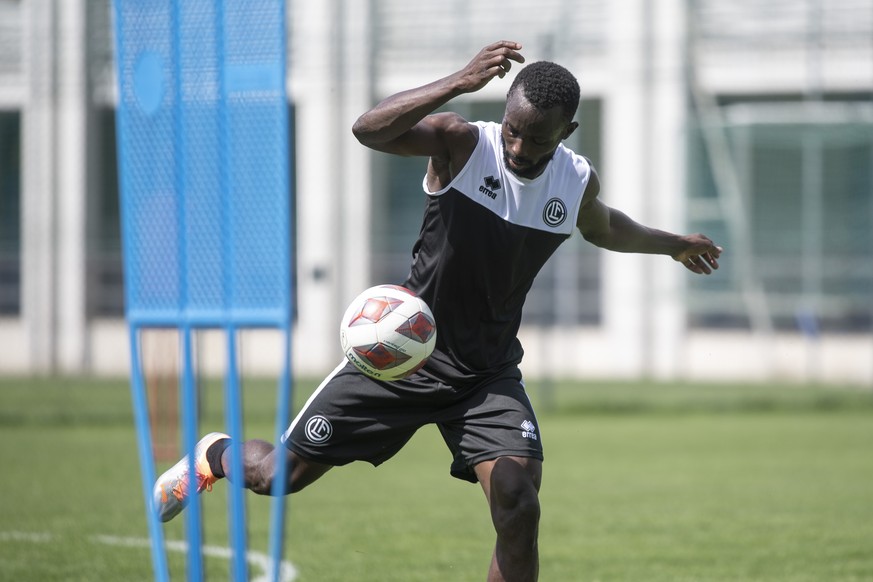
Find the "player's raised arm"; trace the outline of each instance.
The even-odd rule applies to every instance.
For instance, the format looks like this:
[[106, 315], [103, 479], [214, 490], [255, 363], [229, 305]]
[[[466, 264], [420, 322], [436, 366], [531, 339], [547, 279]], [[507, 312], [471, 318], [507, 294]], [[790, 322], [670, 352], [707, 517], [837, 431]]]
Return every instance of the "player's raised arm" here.
[[352, 130], [356, 138], [365, 146], [382, 151], [403, 155], [415, 155], [430, 156], [444, 153], [447, 146], [444, 138], [445, 120], [425, 120], [428, 115], [458, 95], [478, 91], [495, 77], [503, 77], [510, 69], [513, 61], [521, 63], [525, 60], [519, 52], [521, 44], [511, 41], [498, 41], [485, 47], [462, 69], [448, 76], [423, 86], [398, 93], [387, 98], [365, 113], [356, 121]]
[[680, 235], [659, 230], [639, 224], [622, 212], [608, 206], [598, 199], [600, 185], [596, 174], [592, 167], [592, 174], [577, 220], [577, 227], [588, 242], [611, 251], [668, 255], [694, 273], [708, 274], [719, 267], [717, 260], [723, 250], [703, 234]]

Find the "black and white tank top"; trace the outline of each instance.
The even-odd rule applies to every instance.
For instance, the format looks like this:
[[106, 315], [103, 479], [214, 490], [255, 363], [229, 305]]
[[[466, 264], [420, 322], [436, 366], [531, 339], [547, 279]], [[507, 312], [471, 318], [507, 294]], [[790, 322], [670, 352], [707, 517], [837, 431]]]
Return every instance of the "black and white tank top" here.
[[543, 173], [534, 179], [519, 178], [504, 166], [500, 124], [478, 121], [479, 139], [471, 158], [447, 187], [435, 192], [428, 191], [426, 178], [424, 184], [427, 199], [422, 226], [414, 248], [410, 275], [404, 284], [424, 299], [432, 309], [437, 323], [437, 347], [425, 369], [439, 376], [476, 378], [490, 374], [521, 361], [523, 350], [517, 338], [525, 298], [538, 272], [561, 243], [572, 234], [591, 169], [585, 158], [560, 145]]

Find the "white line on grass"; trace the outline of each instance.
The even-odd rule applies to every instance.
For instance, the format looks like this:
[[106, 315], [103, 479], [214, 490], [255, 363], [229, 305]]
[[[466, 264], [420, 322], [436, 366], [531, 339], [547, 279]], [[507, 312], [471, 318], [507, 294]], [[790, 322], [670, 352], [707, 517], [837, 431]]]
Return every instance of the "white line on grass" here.
[[[35, 543], [47, 543], [52, 541], [54, 536], [49, 533], [40, 532], [0, 531], [0, 542], [13, 541], [19, 541]], [[253, 578], [251, 582], [269, 582], [273, 561], [269, 556], [259, 552], [247, 551], [246, 558], [248, 563], [262, 571], [260, 576]], [[150, 548], [151, 544], [149, 539], [99, 535], [91, 537], [94, 541], [108, 545], [139, 548]], [[293, 582], [297, 577], [297, 570], [289, 561], [281, 561], [279, 571], [279, 581], [284, 582]], [[231, 548], [207, 545], [202, 547], [203, 554], [207, 556], [228, 559], [232, 558]], [[184, 553], [188, 552], [188, 542], [179, 540], [166, 540], [165, 544], [166, 550]]]
[[[262, 575], [252, 579], [252, 582], [268, 582], [272, 568], [273, 560], [268, 556], [260, 552], [246, 551], [246, 558], [247, 562], [262, 571]], [[93, 537], [98, 542], [110, 545], [129, 547], [140, 547], [147, 548], [151, 545], [149, 539], [137, 538], [128, 538], [105, 535]], [[203, 555], [227, 559], [232, 559], [232, 549], [225, 547], [203, 545], [202, 549]], [[290, 562], [281, 561], [279, 571], [279, 581], [284, 582], [291, 582], [297, 578], [297, 570]], [[183, 553], [188, 552], [188, 542], [180, 540], [166, 540], [165, 545], [167, 550]]]
[[49, 543], [53, 537], [47, 533], [33, 532], [7, 531], [5, 532], [0, 532], [0, 541], [23, 541], [37, 543]]

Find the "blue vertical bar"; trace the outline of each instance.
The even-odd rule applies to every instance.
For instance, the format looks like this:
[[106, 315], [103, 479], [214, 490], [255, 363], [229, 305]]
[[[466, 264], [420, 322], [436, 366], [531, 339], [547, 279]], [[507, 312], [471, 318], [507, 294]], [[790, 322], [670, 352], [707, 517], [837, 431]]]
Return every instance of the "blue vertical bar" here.
[[244, 438], [242, 420], [239, 375], [237, 360], [238, 352], [236, 338], [237, 330], [231, 325], [226, 328], [227, 338], [227, 355], [228, 367], [226, 372], [225, 393], [225, 411], [228, 432], [236, 446], [231, 447], [231, 474], [233, 478], [230, 485], [229, 498], [230, 517], [229, 524], [229, 533], [233, 556], [232, 570], [234, 579], [241, 582], [247, 578], [246, 554], [246, 525], [244, 491], [244, 477], [241, 444]]
[[[276, 467], [274, 473], [275, 477], [272, 488], [273, 501], [272, 505], [269, 547], [272, 567], [271, 578], [274, 582], [280, 580], [280, 573], [284, 547], [286, 502], [285, 487], [288, 477], [288, 469], [285, 452], [281, 450], [276, 453]], [[280, 376], [277, 388], [277, 405], [275, 421], [275, 442], [277, 447], [285, 447], [281, 442], [281, 437], [289, 421], [290, 413], [291, 379], [291, 333], [290, 324], [282, 330], [283, 357]]]
[[[289, 174], [289, 166], [287, 162], [280, 166], [283, 172], [282, 182], [289, 201], [287, 208], [288, 213], [284, 234], [286, 238], [288, 271], [286, 279], [282, 282], [284, 299], [287, 303], [287, 309], [281, 330], [283, 339], [281, 372], [277, 388], [277, 404], [274, 441], [277, 447], [284, 447], [281, 441], [281, 437], [290, 420], [292, 388], [291, 383], [291, 353], [292, 297], [291, 278], [293, 251], [293, 236], [291, 232], [292, 217], [291, 196], [291, 178]], [[280, 580], [282, 559], [284, 550], [287, 500], [285, 496], [285, 488], [289, 477], [288, 473], [289, 469], [285, 454], [276, 454], [275, 481], [273, 485], [274, 502], [272, 507], [269, 548], [272, 565], [272, 580], [276, 582]], [[278, 39], [280, 45], [279, 58], [282, 75], [282, 91], [283, 113], [279, 118], [284, 122], [285, 128], [281, 135], [282, 148], [290, 156], [292, 154], [288, 113], [288, 103], [284, 83], [288, 68], [287, 57], [287, 41], [285, 29], [287, 3], [281, 1], [278, 8], [281, 30]]]
[[150, 535], [152, 562], [156, 580], [164, 582], [170, 579], [164, 546], [163, 531], [153, 504], [153, 486], [156, 478], [148, 411], [148, 401], [146, 397], [141, 360], [141, 344], [138, 326], [130, 325], [129, 332], [131, 367], [131, 388], [137, 434], [137, 439], [141, 468], [142, 483], [145, 502], [146, 517]]
[[198, 438], [198, 403], [193, 362], [192, 329], [186, 324], [181, 326], [182, 344], [182, 354], [181, 403], [183, 422], [183, 441], [189, 464], [188, 494], [189, 504], [185, 512], [188, 547], [188, 582], [203, 580], [201, 506], [197, 488], [196, 470], [194, 452]]
[[[237, 329], [232, 322], [224, 322], [227, 345], [227, 369], [225, 373], [225, 410], [227, 430], [235, 446], [230, 448], [231, 473], [233, 477], [228, 494], [229, 516], [229, 541], [233, 551], [231, 570], [236, 581], [241, 582], [247, 580], [246, 550], [247, 544], [242, 453], [241, 447], [244, 437], [242, 426], [241, 400], [237, 352]], [[218, 1], [215, 6], [216, 51], [220, 92], [220, 104], [218, 118], [221, 141], [219, 149], [220, 169], [222, 175], [221, 186], [222, 255], [226, 267], [223, 271], [224, 305], [225, 314], [231, 312], [236, 303], [234, 295], [234, 269], [227, 267], [233, 262], [235, 254], [232, 199], [233, 194], [232, 157], [229, 151], [230, 139], [228, 119], [228, 94], [225, 69], [227, 61], [224, 1]]]
[[[181, 408], [183, 413], [183, 441], [188, 460], [188, 495], [189, 503], [186, 515], [186, 531], [188, 543], [188, 582], [203, 580], [202, 530], [201, 507], [197, 487], [195, 450], [199, 432], [198, 398], [194, 366], [192, 329], [189, 323], [180, 317], [179, 327], [182, 340]], [[189, 306], [189, 273], [191, 269], [188, 254], [188, 225], [186, 219], [186, 177], [185, 172], [187, 160], [186, 139], [184, 124], [182, 75], [178, 71], [173, 75], [175, 96], [173, 103], [173, 138], [176, 154], [175, 193], [178, 203], [177, 223], [179, 278], [179, 304], [181, 313], [185, 314]], [[171, 5], [171, 48], [176, 68], [181, 62], [181, 25], [180, 0], [172, 0]]]
[[[142, 145], [137, 140], [146, 124], [163, 128], [162, 107], [164, 97], [160, 85], [162, 47], [154, 44], [152, 38], [144, 38], [140, 24], [129, 12], [136, 6], [122, 0], [116, 0], [113, 4], [115, 23], [115, 54], [119, 85], [119, 101], [116, 114], [118, 132], [119, 184], [121, 193], [123, 248], [125, 260], [125, 299], [129, 330], [131, 388], [147, 523], [150, 536], [152, 561], [155, 579], [161, 582], [170, 580], [162, 525], [154, 508], [153, 489], [156, 475], [142, 358], [141, 326], [130, 314], [148, 308], [158, 311], [169, 310], [173, 292], [156, 293], [152, 282], [143, 277], [143, 266], [136, 262], [142, 257], [145, 217], [136, 213], [157, 214], [161, 195], [160, 188], [143, 188], [137, 178], [142, 175], [142, 165], [149, 164], [154, 172], [166, 160], [154, 154], [153, 150], [138, 150]], [[153, 33], [161, 30], [162, 22], [150, 21], [154, 27], [148, 30]], [[164, 265], [165, 272], [173, 273], [174, 265]]]

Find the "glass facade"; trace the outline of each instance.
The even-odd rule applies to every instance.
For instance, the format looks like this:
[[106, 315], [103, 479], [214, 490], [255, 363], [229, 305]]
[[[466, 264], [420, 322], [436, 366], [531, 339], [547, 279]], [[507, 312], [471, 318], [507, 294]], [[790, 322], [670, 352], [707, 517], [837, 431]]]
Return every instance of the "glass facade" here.
[[21, 304], [21, 134], [21, 115], [17, 112], [0, 111], [0, 316], [14, 316], [20, 314]]
[[87, 198], [89, 223], [87, 231], [86, 290], [89, 317], [121, 317], [124, 312], [123, 274], [119, 212], [119, 189], [115, 133], [115, 112], [113, 108], [102, 107], [93, 114], [92, 137], [92, 149], [100, 163], [91, 180]]
[[[708, 200], [713, 210], [703, 219], [691, 214], [691, 229], [714, 233], [729, 248], [745, 248], [746, 273], [729, 266], [727, 276], [692, 279], [691, 321], [694, 326], [750, 327], [750, 312], [757, 311], [764, 314], [774, 329], [816, 333], [820, 331], [870, 331], [873, 312], [873, 262], [869, 257], [873, 244], [873, 119], [857, 113], [870, 104], [869, 96], [857, 101], [834, 98], [818, 103], [819, 119], [802, 119], [803, 101], [781, 101], [781, 114], [758, 99], [750, 101], [732, 100], [728, 108], [744, 107], [744, 119], [719, 128], [730, 142], [734, 162], [731, 167], [740, 185], [739, 200], [732, 200], [727, 187], [716, 179], [702, 132], [698, 131], [690, 150], [690, 201]], [[750, 298], [758, 305], [752, 308], [743, 298]]]

